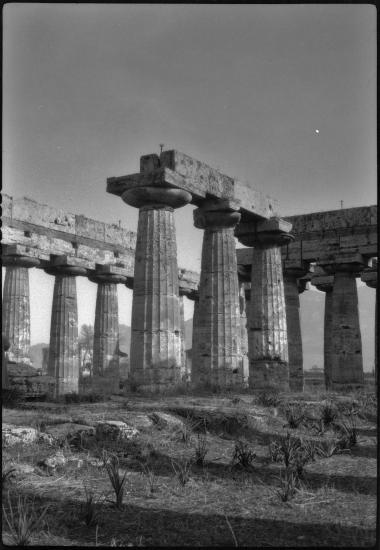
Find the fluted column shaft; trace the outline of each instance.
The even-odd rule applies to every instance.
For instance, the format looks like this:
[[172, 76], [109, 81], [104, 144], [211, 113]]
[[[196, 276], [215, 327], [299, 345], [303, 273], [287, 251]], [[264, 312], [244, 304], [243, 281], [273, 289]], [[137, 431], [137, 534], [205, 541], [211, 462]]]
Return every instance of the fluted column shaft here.
[[194, 352], [196, 348], [198, 342], [199, 326], [199, 295], [194, 301], [193, 321], [192, 342], [192, 360], [190, 377], [192, 385], [195, 386], [199, 383], [199, 373], [198, 364], [195, 360]]
[[335, 273], [331, 308], [332, 312], [331, 331], [331, 385], [333, 389], [341, 389], [348, 385], [360, 385], [364, 384], [363, 371], [362, 348], [359, 320], [357, 287], [356, 284], [355, 273], [347, 270], [337, 270]]
[[131, 353], [130, 359], [132, 383], [135, 387], [150, 391], [160, 391], [176, 387], [181, 381], [181, 329], [176, 236], [174, 218], [174, 208], [182, 206], [191, 200], [191, 195], [181, 190], [151, 187], [134, 189], [123, 193], [123, 200], [129, 204], [140, 207], [136, 244], [132, 312]]
[[181, 381], [186, 382], [188, 381], [188, 373], [186, 359], [186, 352], [185, 329], [184, 306], [184, 296], [180, 294], [179, 298], [180, 312], [181, 336]]
[[[13, 258], [13, 264], [7, 265], [4, 284], [2, 319], [2, 331], [8, 339], [10, 343], [10, 347], [8, 353], [9, 359], [16, 362], [21, 362], [30, 363], [30, 304], [29, 281], [29, 268], [38, 264], [39, 262], [31, 258]], [[11, 262], [8, 257], [4, 262]]]
[[[249, 381], [249, 362], [248, 351], [247, 310], [247, 306], [246, 293], [248, 284], [244, 282], [239, 282], [239, 293], [240, 315], [240, 325], [241, 367], [243, 375], [243, 383], [244, 387], [248, 387]], [[248, 289], [249, 294], [251, 289]]]
[[325, 290], [325, 297], [324, 320], [324, 367], [325, 385], [328, 390], [332, 389], [332, 361], [333, 347], [332, 332], [333, 318], [332, 299], [333, 297], [332, 288]]
[[303, 391], [304, 386], [303, 363], [303, 356], [300, 314], [299, 286], [296, 274], [286, 273], [284, 276], [284, 288], [286, 312], [286, 319], [288, 335], [289, 374], [289, 386], [291, 391]]
[[240, 315], [239, 290], [234, 233], [234, 227], [240, 218], [240, 213], [227, 210], [214, 210], [218, 205], [206, 204], [194, 212], [195, 226], [205, 229], [203, 238], [201, 268], [199, 291], [198, 337], [193, 350], [193, 363], [197, 364], [197, 379], [195, 385], [223, 388], [238, 387], [243, 387], [243, 377], [240, 346]]
[[48, 273], [55, 273], [55, 279], [53, 297], [51, 322], [49, 356], [48, 369], [48, 374], [56, 379], [55, 393], [55, 397], [69, 393], [78, 393], [79, 389], [79, 361], [78, 338], [78, 318], [77, 305], [76, 274], [83, 274], [83, 270], [79, 268], [53, 271], [51, 269]]
[[273, 387], [284, 390], [289, 389], [288, 346], [285, 300], [282, 271], [281, 250], [279, 246], [254, 247], [252, 265], [250, 325], [249, 336], [251, 340], [250, 349], [252, 353], [250, 360], [250, 386], [255, 389]]
[[119, 373], [119, 327], [117, 286], [118, 278], [113, 279], [109, 276], [103, 280], [99, 277], [94, 280], [98, 282], [97, 291], [94, 330], [92, 388], [98, 393], [110, 394], [119, 392], [120, 371]]
[[363, 282], [365, 282], [368, 287], [375, 289], [375, 349], [374, 353], [375, 371], [375, 380], [376, 386], [378, 383], [378, 320], [377, 315], [378, 307], [377, 284], [377, 269], [378, 265], [377, 263], [377, 259], [372, 259], [372, 267], [367, 269], [362, 273], [361, 278]]

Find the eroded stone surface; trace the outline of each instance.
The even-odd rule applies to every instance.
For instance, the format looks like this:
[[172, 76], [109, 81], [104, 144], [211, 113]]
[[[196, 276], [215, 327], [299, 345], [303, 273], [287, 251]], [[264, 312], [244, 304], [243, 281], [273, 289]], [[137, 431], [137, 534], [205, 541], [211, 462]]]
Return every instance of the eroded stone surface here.
[[111, 421], [98, 422], [96, 426], [96, 438], [99, 440], [111, 440], [130, 439], [134, 437], [139, 433], [137, 429], [121, 421], [113, 421], [109, 420]]
[[29, 426], [16, 426], [9, 424], [2, 424], [2, 442], [3, 446], [10, 446], [21, 443], [24, 444], [28, 444], [33, 442], [37, 440], [38, 436], [38, 430]]

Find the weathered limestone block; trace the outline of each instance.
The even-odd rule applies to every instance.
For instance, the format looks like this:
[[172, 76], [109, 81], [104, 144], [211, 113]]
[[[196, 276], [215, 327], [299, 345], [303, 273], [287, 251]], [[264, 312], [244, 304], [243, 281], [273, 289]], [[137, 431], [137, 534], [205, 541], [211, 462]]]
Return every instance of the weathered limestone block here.
[[79, 393], [79, 361], [78, 338], [78, 319], [77, 306], [76, 275], [87, 275], [86, 269], [66, 265], [59, 267], [53, 267], [45, 271], [51, 274], [55, 274], [55, 279], [52, 308], [49, 355], [48, 375], [54, 377], [56, 381], [55, 393], [54, 397], [68, 393]]
[[2, 319], [2, 330], [4, 334], [9, 340], [10, 346], [8, 353], [9, 360], [19, 362], [30, 363], [29, 348], [30, 350], [30, 306], [29, 283], [29, 276], [28, 269], [39, 264], [39, 261], [35, 258], [30, 258], [26, 256], [3, 256], [3, 264], [7, 266], [4, 284]]
[[240, 314], [239, 291], [234, 234], [234, 227], [240, 219], [240, 215], [232, 201], [206, 201], [202, 207], [194, 211], [194, 219], [196, 227], [205, 229], [202, 248], [201, 275], [199, 289], [199, 304], [197, 337], [193, 351], [193, 363], [196, 367], [197, 379], [193, 379], [195, 385], [222, 388], [243, 387], [243, 374], [240, 345]]
[[251, 294], [248, 331], [250, 363], [249, 383], [251, 388], [258, 389], [277, 388], [283, 390], [289, 390], [288, 343], [285, 302], [282, 269], [281, 252], [281, 245], [293, 239], [289, 233], [291, 225], [275, 218], [258, 224], [245, 223], [239, 224], [236, 230], [237, 237], [244, 245], [255, 246], [252, 253]]
[[119, 421], [107, 421], [103, 422], [98, 422], [96, 426], [96, 439], [101, 441], [108, 440], [114, 441], [117, 440], [130, 439], [134, 437], [139, 433], [137, 429], [123, 422]]
[[125, 191], [122, 197], [125, 202], [140, 208], [139, 215], [135, 260], [132, 312], [131, 354], [130, 359], [132, 384], [141, 389], [151, 391], [159, 391], [176, 387], [181, 381], [181, 329], [176, 237], [173, 210], [190, 202], [192, 196], [183, 190], [148, 187], [147, 188], [135, 188]]
[[307, 273], [307, 269], [303, 269], [300, 265], [300, 268], [294, 267], [284, 267], [284, 288], [288, 337], [289, 373], [289, 386], [291, 391], [297, 391], [302, 392], [304, 387], [303, 364], [303, 358], [302, 341], [300, 317], [300, 306], [299, 293], [305, 291], [305, 285], [299, 284], [299, 278]]
[[126, 278], [117, 273], [112, 272], [114, 266], [98, 266], [98, 270], [94, 275], [90, 276], [90, 280], [98, 283], [95, 316], [93, 351], [93, 367], [92, 388], [96, 393], [106, 394], [119, 393], [119, 388], [120, 375], [119, 368], [119, 327], [118, 310], [117, 283], [126, 283]]
[[324, 269], [329, 273], [335, 272], [331, 303], [331, 325], [330, 336], [331, 362], [331, 388], [337, 390], [344, 389], [348, 386], [361, 386], [364, 382], [361, 337], [359, 321], [358, 300], [356, 281], [358, 267], [357, 263], [345, 264], [323, 265]]
[[21, 443], [26, 444], [32, 443], [38, 439], [38, 430], [29, 426], [17, 426], [9, 424], [3, 423], [2, 426], [2, 443], [4, 447], [10, 446]]

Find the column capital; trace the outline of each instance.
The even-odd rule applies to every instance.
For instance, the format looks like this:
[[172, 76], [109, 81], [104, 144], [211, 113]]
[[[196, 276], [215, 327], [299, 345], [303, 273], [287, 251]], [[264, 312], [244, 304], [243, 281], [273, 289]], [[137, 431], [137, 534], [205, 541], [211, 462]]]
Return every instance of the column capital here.
[[372, 267], [362, 272], [361, 277], [362, 282], [364, 282], [368, 287], [373, 288], [377, 288], [377, 270], [376, 266], [375, 268]]
[[193, 215], [195, 228], [204, 229], [222, 229], [233, 228], [239, 223], [241, 216], [239, 211], [240, 201], [232, 199], [222, 199], [218, 200], [214, 199], [208, 199], [203, 201], [200, 207], [194, 210]]
[[170, 208], [174, 209], [182, 207], [191, 202], [192, 198], [191, 194], [186, 190], [166, 187], [152, 186], [136, 186], [125, 190], [121, 196], [123, 201], [129, 205], [139, 208]]
[[298, 262], [291, 261], [287, 260], [283, 260], [283, 273], [284, 277], [298, 279], [305, 276], [309, 271], [309, 266], [310, 266], [309, 262], [304, 261]]
[[355, 273], [355, 276], [359, 276], [359, 274], [368, 263], [368, 262], [362, 255], [357, 253], [348, 255], [344, 254], [338, 256], [331, 260], [325, 261], [319, 261], [318, 263], [323, 269], [327, 274], [332, 275], [338, 271], [343, 272], [348, 272]]
[[40, 261], [38, 258], [29, 256], [20, 255], [2, 254], [2, 266], [10, 266], [25, 267], [29, 268], [36, 267], [40, 265]]
[[122, 268], [115, 266], [111, 264], [106, 265], [96, 264], [95, 270], [89, 273], [88, 278], [92, 282], [99, 284], [105, 283], [103, 284], [111, 283], [115, 284], [122, 283], [126, 283], [127, 279]]
[[290, 234], [292, 224], [280, 218], [275, 217], [258, 222], [244, 222], [239, 224], [235, 230], [235, 235], [241, 243], [247, 246], [253, 246], [257, 248], [266, 248], [283, 246], [293, 240], [294, 240], [294, 236]]
[[44, 268], [45, 272], [51, 275], [83, 276], [87, 276], [87, 269], [83, 265], [81, 261], [74, 257], [68, 257], [64, 255], [58, 256], [52, 258], [49, 265]]
[[334, 276], [330, 275], [326, 275], [322, 276], [313, 276], [311, 279], [311, 284], [317, 288], [319, 290], [323, 292], [331, 292], [333, 288], [334, 278]]

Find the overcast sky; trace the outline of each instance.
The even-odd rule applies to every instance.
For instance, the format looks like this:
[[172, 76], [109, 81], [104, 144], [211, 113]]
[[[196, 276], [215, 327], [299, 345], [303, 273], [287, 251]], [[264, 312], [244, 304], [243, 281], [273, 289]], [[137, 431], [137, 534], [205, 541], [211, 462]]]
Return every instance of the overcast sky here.
[[[3, 191], [15, 197], [24, 196], [107, 222], [119, 222], [131, 229], [137, 228], [137, 211], [106, 191], [106, 177], [138, 172], [140, 155], [159, 151], [160, 143], [187, 153], [278, 198], [283, 216], [339, 208], [343, 199], [345, 207], [376, 204], [376, 9], [370, 5], [255, 5], [6, 4], [3, 14]], [[202, 232], [193, 228], [191, 206], [176, 212], [179, 265], [199, 270]]]

